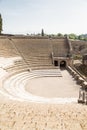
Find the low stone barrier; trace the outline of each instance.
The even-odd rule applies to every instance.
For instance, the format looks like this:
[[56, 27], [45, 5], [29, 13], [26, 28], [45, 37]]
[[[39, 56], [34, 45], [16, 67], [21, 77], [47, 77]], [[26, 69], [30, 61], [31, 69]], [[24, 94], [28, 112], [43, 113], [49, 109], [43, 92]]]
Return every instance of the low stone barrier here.
[[76, 74], [74, 78], [76, 81], [78, 80], [80, 76], [77, 74]]
[[87, 88], [87, 82], [85, 80], [82, 84], [82, 88], [86, 90]]
[[83, 81], [84, 83], [84, 78], [83, 80], [80, 76], [77, 81], [77, 85], [78, 84], [82, 86]]
[[78, 103], [83, 103], [87, 105], [87, 87], [86, 89], [82, 88], [80, 88], [79, 92], [79, 96]]
[[81, 77], [80, 76], [80, 75], [73, 70], [69, 65], [67, 68], [67, 69], [72, 76], [76, 81], [76, 83], [80, 85], [81, 87], [79, 91], [79, 96], [78, 103], [83, 103], [87, 105], [87, 82], [85, 81], [86, 80]]
[[82, 85], [82, 84], [84, 81], [84, 79], [79, 76], [81, 75], [78, 75], [69, 65], [68, 70], [74, 79], [76, 80], [77, 84]]

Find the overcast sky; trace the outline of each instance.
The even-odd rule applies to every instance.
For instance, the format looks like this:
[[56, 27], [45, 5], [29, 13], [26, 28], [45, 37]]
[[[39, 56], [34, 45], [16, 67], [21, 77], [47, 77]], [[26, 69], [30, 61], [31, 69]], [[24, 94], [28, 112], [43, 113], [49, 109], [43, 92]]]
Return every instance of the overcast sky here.
[[40, 33], [42, 28], [44, 29], [45, 33], [50, 33], [50, 34], [54, 33], [55, 34], [59, 33], [59, 32], [64, 34], [67, 33], [83, 34], [87, 33], [87, 0], [0, 0], [0, 13], [2, 14], [3, 22], [3, 33], [21, 33], [25, 34], [29, 33]]

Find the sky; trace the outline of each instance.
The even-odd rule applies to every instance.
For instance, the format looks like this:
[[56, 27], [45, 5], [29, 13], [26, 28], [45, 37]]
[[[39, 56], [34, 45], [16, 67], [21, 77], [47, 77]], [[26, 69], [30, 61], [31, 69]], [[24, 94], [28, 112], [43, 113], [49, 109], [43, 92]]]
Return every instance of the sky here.
[[58, 34], [56, 33], [68, 34], [72, 33], [79, 34], [86, 34], [87, 32], [87, 0], [0, 0], [0, 12], [2, 16], [3, 22], [3, 33], [22, 34], [32, 34], [41, 33], [42, 28], [43, 28], [45, 33], [48, 34]]

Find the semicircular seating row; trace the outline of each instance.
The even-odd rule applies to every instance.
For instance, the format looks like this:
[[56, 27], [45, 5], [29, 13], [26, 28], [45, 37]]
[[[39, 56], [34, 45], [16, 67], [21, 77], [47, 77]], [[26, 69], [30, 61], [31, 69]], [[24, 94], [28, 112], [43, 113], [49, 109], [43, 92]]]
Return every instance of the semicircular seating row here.
[[34, 70], [30, 72], [29, 71], [25, 71], [20, 73], [9, 76], [6, 78], [5, 76], [2, 82], [2, 90], [5, 96], [7, 96], [7, 97], [15, 100], [26, 101], [30, 101], [45, 102], [43, 101], [48, 102], [52, 100], [50, 99], [44, 98], [36, 96], [31, 94], [26, 91], [25, 90], [25, 86], [29, 80], [31, 80], [33, 78], [48, 77], [53, 77], [57, 76], [55, 77], [60, 77], [62, 76], [60, 70], [58, 69], [52, 69], [54, 70], [50, 69], [52, 70]]
[[28, 71], [26, 71], [16, 74], [10, 76], [4, 77], [2, 84], [2, 89], [0, 89], [0, 93], [1, 93], [6, 97], [13, 100], [24, 101], [34, 102], [49, 103], [66, 103], [77, 102], [77, 98], [47, 98], [34, 95], [30, 93], [25, 90], [25, 86], [31, 79], [36, 78], [55, 76], [60, 77], [62, 76], [60, 70], [58, 69], [59, 70], [55, 69], [56, 70], [52, 69], [54, 70], [50, 69], [52, 70], [34, 70], [30, 72]]

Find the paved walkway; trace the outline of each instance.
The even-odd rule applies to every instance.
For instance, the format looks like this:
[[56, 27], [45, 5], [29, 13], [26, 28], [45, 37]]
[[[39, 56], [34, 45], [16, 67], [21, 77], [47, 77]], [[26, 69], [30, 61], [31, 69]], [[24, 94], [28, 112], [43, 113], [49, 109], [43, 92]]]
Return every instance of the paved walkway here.
[[76, 84], [76, 82], [72, 77], [67, 71], [68, 70], [65, 70], [61, 71], [61, 73], [62, 77], [45, 77], [32, 79], [28, 81], [26, 86], [25, 87], [28, 92], [34, 95], [45, 97], [50, 98], [78, 98], [79, 90], [80, 86]]

